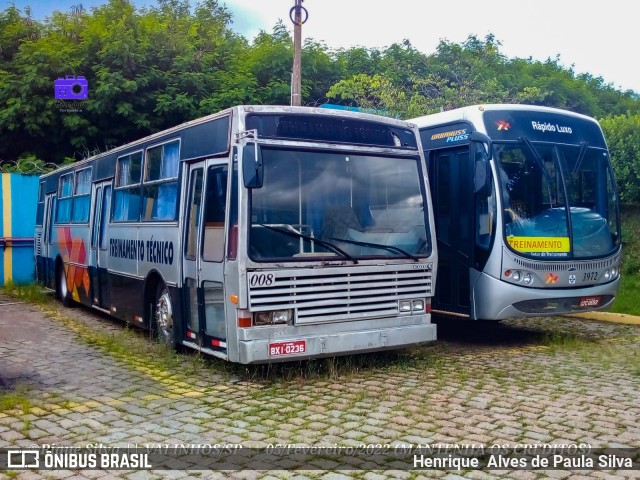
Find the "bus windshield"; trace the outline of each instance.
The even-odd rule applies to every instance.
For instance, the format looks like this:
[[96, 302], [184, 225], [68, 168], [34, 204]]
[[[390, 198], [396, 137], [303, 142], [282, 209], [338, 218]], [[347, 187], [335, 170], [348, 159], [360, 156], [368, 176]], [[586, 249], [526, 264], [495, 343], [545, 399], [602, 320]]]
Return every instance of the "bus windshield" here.
[[358, 258], [399, 258], [416, 259], [431, 254], [431, 242], [426, 226], [424, 195], [420, 185], [419, 157], [396, 157], [270, 148], [263, 147], [262, 153], [264, 168], [264, 180], [261, 188], [251, 190], [249, 245], [249, 256], [253, 261], [296, 260], [317, 258], [348, 260], [356, 262]]
[[533, 143], [524, 137], [517, 143], [494, 143], [496, 158], [499, 165], [504, 208], [505, 236], [511, 248], [526, 255], [536, 257], [562, 257], [587, 258], [611, 254], [618, 244], [620, 227], [616, 205], [616, 195], [607, 152], [599, 148], [590, 148], [585, 145], [566, 145], [542, 143]]

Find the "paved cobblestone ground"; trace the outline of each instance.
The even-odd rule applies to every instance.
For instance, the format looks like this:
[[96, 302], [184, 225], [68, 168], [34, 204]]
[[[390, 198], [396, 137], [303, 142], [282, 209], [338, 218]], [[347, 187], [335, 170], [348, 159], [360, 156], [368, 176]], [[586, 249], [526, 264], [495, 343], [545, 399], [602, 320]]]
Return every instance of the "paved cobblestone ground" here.
[[[494, 444], [589, 444], [600, 447], [640, 447], [640, 327], [609, 324], [565, 318], [518, 320], [499, 326], [440, 326], [438, 342], [411, 350], [375, 356], [371, 355], [269, 367], [245, 368], [187, 353], [173, 356], [140, 334], [85, 308], [64, 309], [55, 303], [38, 307], [0, 296], [0, 447], [28, 447], [40, 444], [125, 446], [129, 444], [204, 444], [237, 443], [249, 447], [279, 443], [317, 445], [452, 443], [490, 446]], [[368, 480], [439, 478], [451, 479], [640, 478], [639, 471], [516, 471], [341, 471], [329, 466], [323, 471], [90, 471], [0, 471], [0, 479], [69, 478], [131, 479], [162, 478], [185, 479], [195, 478], [272, 479], [277, 478], [338, 480], [358, 477]]]

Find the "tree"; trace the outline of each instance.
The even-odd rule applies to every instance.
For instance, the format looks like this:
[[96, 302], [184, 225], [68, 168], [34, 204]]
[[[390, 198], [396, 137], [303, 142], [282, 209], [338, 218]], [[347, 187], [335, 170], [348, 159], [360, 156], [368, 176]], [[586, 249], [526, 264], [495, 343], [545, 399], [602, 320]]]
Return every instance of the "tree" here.
[[267, 104], [285, 105], [290, 103], [291, 89], [291, 76], [293, 53], [293, 39], [282, 22], [278, 22], [271, 35], [263, 31], [255, 39], [253, 45], [244, 55], [240, 54], [243, 58], [242, 70], [250, 73], [255, 79], [255, 88], [251, 101], [256, 103]]
[[344, 78], [342, 69], [332, 53], [325, 44], [313, 41], [308, 39], [304, 43], [302, 50], [302, 94], [303, 104], [314, 106], [322, 103], [326, 97], [327, 92], [333, 84]]
[[362, 108], [380, 111], [392, 116], [401, 115], [404, 111], [403, 105], [405, 98], [405, 92], [393, 85], [389, 79], [381, 75], [374, 75], [360, 74], [344, 80], [341, 80], [332, 86], [326, 96], [339, 102], [353, 103]]
[[599, 121], [603, 130], [610, 150], [612, 163], [617, 182], [618, 190], [621, 201], [628, 203], [640, 203], [640, 183], [637, 178], [640, 171], [640, 114], [628, 114], [609, 116]]
[[500, 78], [507, 67], [506, 59], [499, 51], [499, 43], [490, 35], [483, 41], [472, 35], [462, 44], [441, 41], [434, 56], [427, 57], [414, 50], [408, 42], [392, 46], [385, 50], [380, 63], [388, 66], [383, 72], [373, 75], [357, 75], [337, 83], [329, 90], [328, 96], [350, 101], [358, 105], [383, 110], [404, 119], [478, 103], [519, 103], [540, 98], [540, 91], [535, 88], [524, 88], [520, 90], [511, 90], [501, 83]]
[[[80, 158], [142, 137], [174, 125], [239, 104], [289, 104], [293, 52], [292, 37], [281, 21], [271, 33], [261, 32], [252, 43], [230, 29], [232, 15], [219, 0], [203, 0], [194, 5], [187, 0], [158, 0], [155, 7], [137, 8], [133, 0], [110, 0], [87, 13], [80, 5], [65, 12], [55, 11], [43, 22], [32, 19], [28, 8], [21, 10], [12, 5], [0, 12], [0, 159], [15, 163], [18, 158], [34, 158], [59, 163], [68, 157]], [[474, 103], [495, 102], [524, 102], [565, 108], [597, 117], [640, 114], [640, 98], [637, 93], [617, 91], [600, 78], [574, 72], [560, 65], [559, 58], [540, 62], [524, 59], [507, 59], [500, 51], [500, 42], [492, 35], [481, 38], [472, 35], [462, 44], [441, 41], [433, 55], [418, 51], [406, 40], [383, 49], [350, 48], [332, 51], [322, 43], [307, 38], [303, 47], [302, 101], [310, 106], [325, 102], [327, 95], [337, 102], [372, 108], [403, 119]], [[54, 97], [53, 83], [58, 77], [70, 74], [86, 76], [90, 94], [78, 112], [65, 112]]]
[[[0, 157], [12, 160], [26, 154], [57, 163], [70, 156], [78, 158], [118, 145], [210, 112], [208, 102], [222, 91], [227, 100], [236, 102], [251, 98], [252, 93], [232, 97], [221, 78], [233, 76], [233, 60], [247, 43], [228, 29], [231, 14], [215, 0], [205, 0], [191, 12], [188, 1], [179, 0], [160, 0], [157, 8], [137, 10], [131, 0], [111, 0], [88, 14], [80, 5], [67, 12], [55, 11], [42, 25], [12, 6], [0, 14], [0, 105], [5, 105], [0, 111]], [[54, 99], [54, 79], [68, 74], [86, 76], [90, 94], [77, 111], [69, 112]]]

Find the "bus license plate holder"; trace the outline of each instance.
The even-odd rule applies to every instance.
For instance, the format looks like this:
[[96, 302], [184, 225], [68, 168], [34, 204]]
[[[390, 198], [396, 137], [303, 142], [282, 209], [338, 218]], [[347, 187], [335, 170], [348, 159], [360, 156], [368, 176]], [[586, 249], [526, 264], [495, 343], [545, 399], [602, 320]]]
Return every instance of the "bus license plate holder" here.
[[269, 343], [268, 348], [269, 356], [272, 357], [288, 355], [295, 355], [302, 354], [306, 353], [306, 340], [293, 340], [287, 341], [273, 343]]

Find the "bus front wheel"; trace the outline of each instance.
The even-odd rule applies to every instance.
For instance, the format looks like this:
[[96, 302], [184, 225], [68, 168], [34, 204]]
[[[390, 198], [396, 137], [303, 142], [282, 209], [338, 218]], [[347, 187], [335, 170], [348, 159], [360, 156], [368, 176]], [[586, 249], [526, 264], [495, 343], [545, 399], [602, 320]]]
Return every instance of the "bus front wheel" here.
[[166, 286], [162, 283], [158, 286], [154, 308], [154, 329], [156, 337], [164, 344], [172, 348], [177, 348], [176, 336], [172, 302], [170, 293]]

